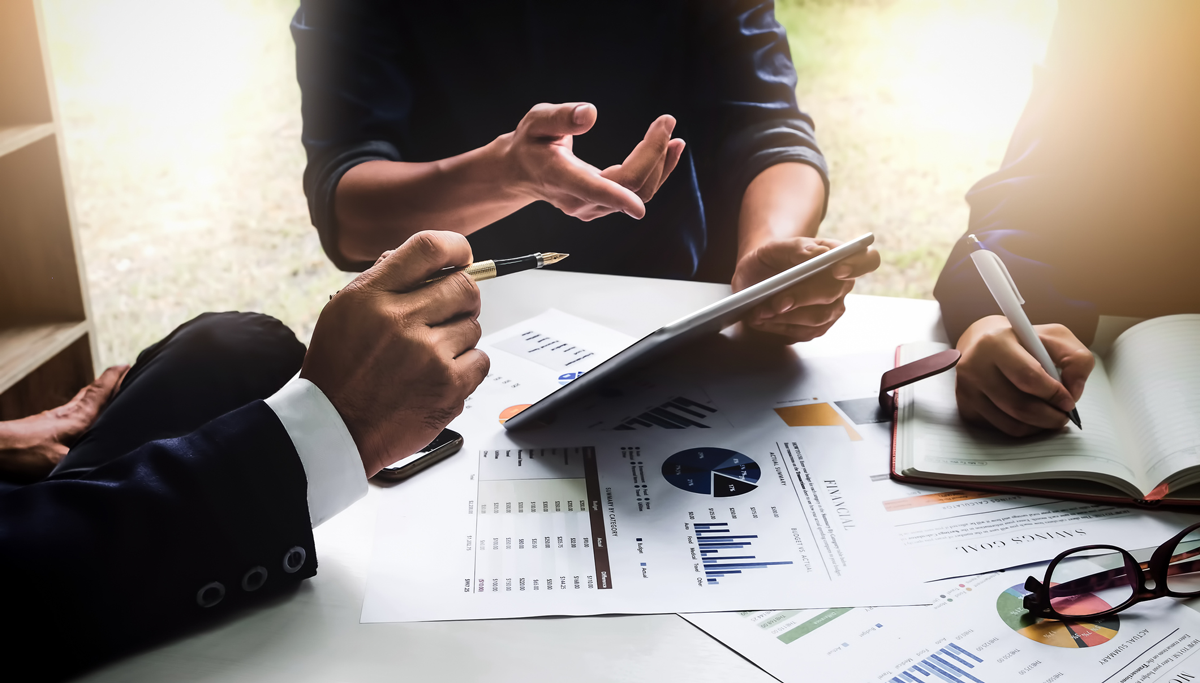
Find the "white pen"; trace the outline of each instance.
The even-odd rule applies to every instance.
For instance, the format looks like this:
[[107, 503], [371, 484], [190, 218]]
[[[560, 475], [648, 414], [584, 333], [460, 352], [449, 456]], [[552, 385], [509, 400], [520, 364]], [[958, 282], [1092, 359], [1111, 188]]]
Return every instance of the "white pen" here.
[[[971, 253], [971, 258], [991, 294], [1010, 324], [1021, 345], [1035, 358], [1050, 377], [1061, 383], [1061, 376], [1058, 369], [1053, 362], [1023, 309], [1024, 301], [1003, 261], [993, 252], [988, 249], [971, 233], [969, 237], [977, 249]], [[1077, 409], [1072, 409], [1068, 415], [1072, 422], [1081, 430], [1081, 423]]]

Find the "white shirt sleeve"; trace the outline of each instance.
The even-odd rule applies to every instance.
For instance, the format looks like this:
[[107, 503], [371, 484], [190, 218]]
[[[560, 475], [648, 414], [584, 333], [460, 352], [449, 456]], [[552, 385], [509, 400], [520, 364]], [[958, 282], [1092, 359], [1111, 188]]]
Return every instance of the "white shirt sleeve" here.
[[360, 456], [355, 443], [338, 412], [319, 388], [311, 382], [296, 376], [265, 401], [278, 417], [290, 437], [304, 469], [308, 484], [307, 497], [312, 527], [315, 528], [367, 494], [367, 482]]

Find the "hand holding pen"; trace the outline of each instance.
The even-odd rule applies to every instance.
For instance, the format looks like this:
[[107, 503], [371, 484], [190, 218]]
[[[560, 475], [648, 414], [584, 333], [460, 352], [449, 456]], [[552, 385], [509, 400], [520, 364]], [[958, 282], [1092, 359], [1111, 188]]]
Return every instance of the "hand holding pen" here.
[[1011, 436], [1025, 436], [1048, 430], [1061, 429], [1069, 420], [1080, 426], [1076, 403], [1082, 395], [1085, 383], [1094, 366], [1094, 355], [1063, 325], [1031, 325], [1021, 306], [1023, 299], [999, 257], [976, 241], [977, 249], [971, 256], [990, 291], [1005, 315], [985, 317], [972, 324], [959, 339], [957, 348], [963, 355], [957, 369], [956, 393], [960, 413], [966, 421], [988, 424]]
[[[557, 263], [567, 258], [570, 254], [554, 252], [536, 253], [520, 257], [473, 262], [464, 267], [448, 267], [441, 270], [437, 276], [424, 280], [421, 285], [431, 284], [457, 272], [464, 272], [476, 282], [486, 280], [527, 270], [538, 269]], [[396, 250], [387, 250], [380, 255], [373, 266], [377, 266]], [[330, 295], [331, 301], [334, 295]]]

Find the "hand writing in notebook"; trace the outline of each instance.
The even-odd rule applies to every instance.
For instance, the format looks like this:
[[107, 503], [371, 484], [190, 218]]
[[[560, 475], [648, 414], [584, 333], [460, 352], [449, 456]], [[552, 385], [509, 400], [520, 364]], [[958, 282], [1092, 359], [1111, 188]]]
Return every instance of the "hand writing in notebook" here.
[[961, 416], [968, 422], [990, 425], [1011, 436], [1026, 436], [1046, 430], [1060, 430], [1067, 422], [1069, 413], [1082, 395], [1086, 381], [1096, 364], [1093, 355], [1065, 326], [1055, 324], [1034, 326], [1053, 362], [1061, 369], [1062, 382], [1055, 381], [1021, 345], [1005, 316], [988, 316], [975, 322], [960, 337], [956, 348], [963, 354], [957, 368], [956, 397]]

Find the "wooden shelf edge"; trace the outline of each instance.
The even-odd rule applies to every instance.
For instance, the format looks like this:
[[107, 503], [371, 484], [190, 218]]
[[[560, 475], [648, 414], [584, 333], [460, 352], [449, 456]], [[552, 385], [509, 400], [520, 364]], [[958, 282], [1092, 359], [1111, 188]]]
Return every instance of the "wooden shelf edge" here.
[[0, 125], [0, 157], [4, 156], [49, 136], [55, 134], [55, 125], [51, 123], [40, 123], [36, 124]]
[[0, 328], [0, 392], [5, 391], [88, 332], [91, 325], [86, 321], [45, 323], [4, 328]]

